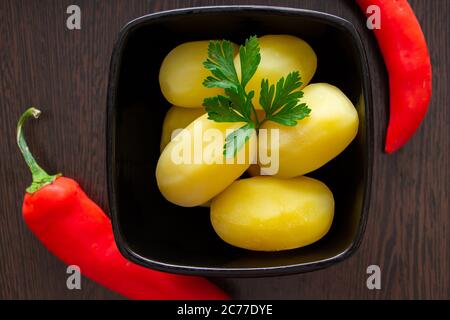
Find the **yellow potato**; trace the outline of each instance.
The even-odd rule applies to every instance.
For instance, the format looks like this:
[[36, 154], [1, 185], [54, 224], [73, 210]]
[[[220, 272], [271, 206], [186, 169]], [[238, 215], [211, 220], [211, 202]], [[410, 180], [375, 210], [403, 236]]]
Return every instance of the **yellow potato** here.
[[245, 123], [221, 123], [208, 120], [206, 113], [190, 124], [169, 143], [163, 151], [159, 159], [156, 170], [156, 178], [160, 191], [167, 200], [175, 204], [186, 207], [198, 206], [204, 204], [221, 192], [246, 171], [254, 157], [254, 146], [256, 139], [255, 132], [234, 158], [225, 158], [223, 154], [223, 147], [227, 131], [241, 127]]
[[160, 149], [161, 153], [165, 147], [171, 140], [172, 135], [175, 130], [179, 129], [183, 129], [197, 118], [206, 113], [205, 108], [183, 108], [175, 106], [172, 106], [166, 114], [163, 124], [161, 141], [160, 145]]
[[202, 106], [204, 98], [214, 96], [219, 94], [223, 94], [223, 89], [213, 88], [205, 88], [202, 83], [206, 77], [211, 75], [209, 71], [203, 66], [203, 62], [207, 59], [208, 53], [208, 47], [209, 41], [195, 41], [181, 44], [172, 50], [165, 58], [161, 66], [159, 76], [160, 87], [165, 98], [171, 103], [181, 107], [198, 108]]
[[[255, 95], [253, 102], [256, 108], [261, 109], [259, 102], [260, 88], [262, 79], [268, 79], [270, 84], [275, 84], [281, 77], [285, 77], [291, 72], [298, 71], [301, 77], [302, 87], [306, 86], [312, 78], [317, 68], [317, 58], [312, 48], [302, 39], [288, 35], [267, 35], [259, 38], [261, 61], [255, 74], [246, 86], [247, 91], [255, 90]], [[239, 55], [235, 56], [235, 65], [239, 75], [241, 69]]]
[[[298, 122], [297, 126], [289, 127], [270, 121], [265, 122], [260, 129], [278, 129], [279, 133], [279, 168], [275, 176], [285, 178], [300, 176], [319, 168], [342, 152], [351, 142], [357, 134], [359, 121], [357, 112], [351, 101], [347, 98], [343, 92], [336, 87], [325, 83], [309, 84], [303, 89], [304, 95], [300, 102], [306, 102], [311, 110], [310, 116]], [[271, 142], [263, 146], [259, 145], [261, 153], [266, 154], [276, 152], [276, 149], [271, 147]]]
[[234, 246], [247, 249], [261, 251], [276, 251], [296, 248], [308, 245], [322, 238], [329, 231], [334, 215], [334, 201], [332, 193], [325, 184], [317, 180], [306, 177], [300, 177], [289, 179], [283, 179], [267, 176], [260, 176], [251, 178], [238, 180], [212, 200], [211, 207], [211, 221], [214, 229], [221, 239]]

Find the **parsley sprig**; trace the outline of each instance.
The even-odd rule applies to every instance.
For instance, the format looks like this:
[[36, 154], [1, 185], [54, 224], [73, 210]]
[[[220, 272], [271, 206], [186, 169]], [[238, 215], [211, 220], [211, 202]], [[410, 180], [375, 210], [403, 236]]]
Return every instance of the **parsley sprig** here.
[[234, 64], [235, 49], [232, 43], [226, 40], [218, 41], [210, 41], [208, 48], [208, 57], [203, 66], [212, 73], [203, 82], [204, 87], [224, 89], [224, 95], [205, 98], [203, 103], [208, 114], [208, 118], [217, 122], [245, 122], [246, 124], [235, 130], [226, 137], [223, 154], [227, 157], [234, 157], [245, 144], [251, 136], [265, 121], [270, 120], [288, 126], [297, 126], [297, 121], [305, 118], [310, 114], [310, 110], [305, 103], [299, 103], [299, 99], [303, 96], [303, 92], [297, 90], [302, 84], [299, 72], [295, 70], [279, 80], [276, 84], [269, 84], [268, 79], [263, 79], [261, 83], [260, 97], [259, 102], [265, 113], [265, 118], [259, 122], [252, 100], [255, 94], [253, 90], [246, 92], [246, 86], [256, 72], [261, 60], [259, 44], [257, 37], [253, 36], [246, 40], [244, 45], [239, 48], [241, 71], [240, 78]]
[[261, 84], [260, 99], [260, 104], [263, 108], [265, 112], [265, 119], [279, 123], [288, 126], [293, 126], [297, 125], [297, 121], [303, 119], [309, 115], [312, 110], [307, 107], [306, 103], [298, 103], [299, 99], [303, 97], [303, 91], [293, 91], [299, 88], [303, 84], [300, 80], [300, 75], [298, 71], [294, 71], [287, 75], [286, 80], [283, 76], [277, 83], [275, 88], [274, 84], [270, 85], [267, 79], [263, 79]]

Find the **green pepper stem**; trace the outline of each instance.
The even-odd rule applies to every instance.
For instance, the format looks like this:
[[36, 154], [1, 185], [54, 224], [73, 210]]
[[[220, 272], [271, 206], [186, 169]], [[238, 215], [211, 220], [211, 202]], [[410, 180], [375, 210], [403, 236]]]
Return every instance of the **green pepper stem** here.
[[25, 190], [31, 194], [37, 191], [44, 186], [53, 182], [57, 177], [61, 176], [61, 174], [49, 175], [45, 170], [40, 167], [31, 153], [25, 139], [23, 132], [23, 126], [26, 120], [32, 117], [36, 119], [41, 115], [41, 111], [33, 107], [28, 109], [23, 113], [19, 119], [17, 126], [17, 143], [22, 154], [32, 174], [33, 183]]

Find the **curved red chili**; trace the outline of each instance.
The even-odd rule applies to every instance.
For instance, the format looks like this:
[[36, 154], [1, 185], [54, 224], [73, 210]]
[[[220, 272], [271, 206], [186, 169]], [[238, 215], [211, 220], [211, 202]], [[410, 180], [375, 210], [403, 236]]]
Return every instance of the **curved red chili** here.
[[120, 253], [115, 243], [110, 221], [101, 209], [91, 200], [74, 180], [59, 175], [49, 175], [38, 165], [29, 150], [24, 137], [22, 128], [25, 121], [31, 117], [38, 118], [40, 111], [31, 107], [20, 118], [17, 129], [17, 143], [32, 173], [33, 183], [27, 190], [23, 205], [23, 216], [28, 226], [40, 241], [56, 256], [69, 265], [77, 265], [85, 276], [114, 291], [126, 297], [134, 299], [226, 299], [227, 297], [221, 290], [205, 279], [198, 277], [176, 275], [164, 273], [144, 268], [125, 259]]
[[390, 116], [386, 139], [385, 152], [390, 153], [396, 151], [409, 140], [421, 123], [427, 111], [432, 91], [432, 69], [428, 50], [425, 38], [419, 23], [407, 0], [355, 0], [368, 17], [372, 14], [367, 12], [367, 8], [372, 5], [378, 6], [381, 16], [380, 29], [373, 29], [382, 53], [389, 74], [390, 96]]

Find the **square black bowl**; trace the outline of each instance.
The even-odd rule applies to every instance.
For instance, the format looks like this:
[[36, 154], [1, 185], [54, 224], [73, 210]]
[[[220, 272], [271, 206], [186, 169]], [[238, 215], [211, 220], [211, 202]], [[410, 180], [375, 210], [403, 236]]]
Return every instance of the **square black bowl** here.
[[[354, 252], [359, 244], [364, 231], [369, 203], [373, 148], [371, 94], [367, 60], [359, 35], [351, 23], [338, 17], [318, 12], [286, 8], [254, 6], [222, 6], [183, 9], [151, 14], [132, 21], [122, 30], [112, 55], [108, 93], [107, 142], [108, 193], [115, 238], [120, 251], [127, 259], [147, 267], [168, 272], [214, 276], [256, 276], [277, 275], [309, 271], [325, 267], [344, 259]], [[318, 57], [318, 68], [312, 82], [326, 82], [337, 86], [349, 97], [359, 111], [360, 123], [358, 136], [342, 154], [311, 175], [325, 182], [334, 193], [336, 205], [334, 220], [330, 231], [323, 239], [309, 246], [293, 250], [272, 253], [248, 251], [227, 245], [215, 233], [210, 223], [209, 208], [185, 208], [174, 205], [165, 200], [158, 189], [155, 177], [163, 118], [170, 105], [161, 94], [158, 79], [159, 68], [163, 59], [170, 50], [181, 43], [194, 40], [225, 39], [241, 44], [249, 35], [290, 34], [306, 40], [314, 49]]]

